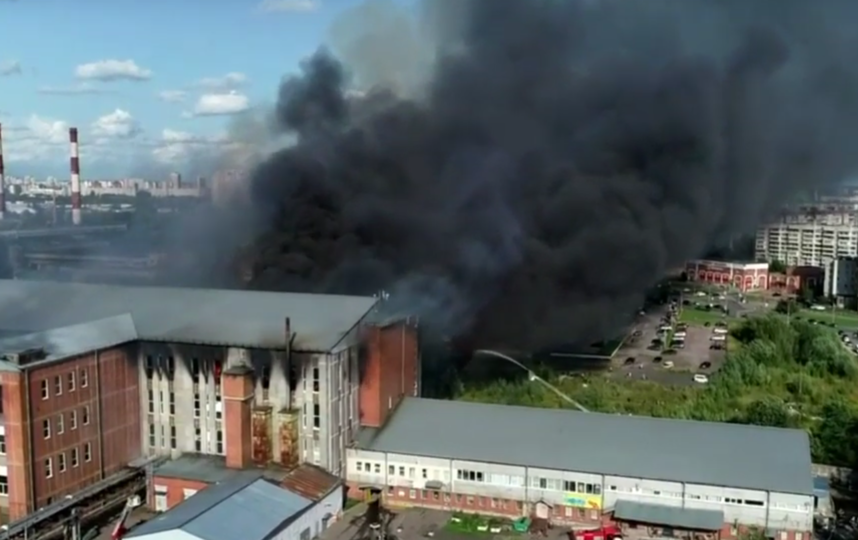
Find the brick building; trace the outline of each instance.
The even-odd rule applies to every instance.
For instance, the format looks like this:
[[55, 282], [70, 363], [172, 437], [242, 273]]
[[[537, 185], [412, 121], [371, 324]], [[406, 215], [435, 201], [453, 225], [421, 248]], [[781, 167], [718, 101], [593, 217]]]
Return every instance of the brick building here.
[[41, 332], [8, 337], [0, 341], [0, 384], [2, 388], [2, 419], [3, 453], [0, 457], [0, 492], [0, 504], [8, 514], [7, 519], [15, 520], [110, 476], [141, 456], [139, 393], [137, 370], [134, 358], [136, 336], [130, 316], [126, 315]]
[[686, 263], [685, 275], [688, 281], [720, 286], [731, 286], [743, 292], [747, 292], [759, 290], [766, 290], [768, 286], [768, 271], [769, 265], [765, 263], [745, 263], [704, 260], [694, 260]]
[[825, 268], [810, 266], [794, 266], [787, 268], [785, 273], [769, 273], [769, 290], [789, 294], [796, 294], [805, 289], [809, 289], [816, 294], [822, 294], [825, 281]]

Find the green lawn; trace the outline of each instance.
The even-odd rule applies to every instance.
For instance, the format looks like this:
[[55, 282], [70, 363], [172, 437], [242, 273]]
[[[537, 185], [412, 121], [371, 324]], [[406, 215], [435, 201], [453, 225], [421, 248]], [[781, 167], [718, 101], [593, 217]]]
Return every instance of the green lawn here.
[[681, 311], [678, 318], [679, 322], [695, 325], [702, 325], [708, 322], [711, 324], [722, 321], [729, 322], [731, 318], [717, 311], [707, 311], [690, 307], [684, 307]]
[[802, 309], [796, 315], [808, 320], [814, 320], [827, 323], [834, 323], [838, 328], [853, 329], [858, 329], [858, 312], [840, 309], [834, 310], [819, 311], [808, 309]]

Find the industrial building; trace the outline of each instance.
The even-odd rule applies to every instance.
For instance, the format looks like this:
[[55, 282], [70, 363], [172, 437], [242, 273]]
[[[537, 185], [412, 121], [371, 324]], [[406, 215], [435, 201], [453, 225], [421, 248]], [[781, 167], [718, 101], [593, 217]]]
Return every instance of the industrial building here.
[[759, 228], [756, 235], [755, 260], [763, 262], [779, 261], [789, 266], [808, 266], [823, 267], [829, 262], [839, 257], [851, 257], [858, 256], [858, 210], [854, 204], [817, 204], [797, 207], [783, 212], [777, 220]]
[[[56, 441], [57, 416], [71, 406], [67, 379], [63, 388], [55, 385], [64, 362], [95, 362], [85, 376], [87, 388], [96, 389], [100, 400], [134, 398], [134, 404], [89, 405], [88, 422], [102, 414], [102, 449], [92, 448], [91, 460], [114, 451], [99, 467], [122, 466], [141, 456], [178, 457], [185, 454], [230, 456], [230, 445], [239, 445], [239, 467], [274, 464], [288, 470], [305, 461], [339, 475], [345, 474], [345, 450], [356, 435], [363, 415], [369, 426], [379, 421], [406, 395], [419, 395], [419, 356], [416, 320], [383, 321], [376, 298], [246, 291], [109, 286], [0, 280], [0, 329], [7, 339], [0, 342], [0, 354], [4, 354], [3, 393], [4, 402], [8, 475], [14, 478], [21, 466], [34, 480], [40, 474], [51, 481], [23, 499], [14, 491], [26, 485], [10, 481], [10, 514], [15, 518], [96, 478], [88, 473], [61, 485], [58, 475], [71, 479], [72, 448], [78, 445], [78, 461], [85, 462], [86, 439], [70, 428], [72, 419], [64, 417], [62, 444], [47, 444], [44, 455], [52, 457], [50, 472], [46, 462], [21, 461], [30, 450], [20, 431], [42, 429], [42, 424], [16, 427], [9, 412], [15, 405], [15, 381], [29, 376], [32, 422], [52, 418], [50, 441]], [[372, 399], [359, 397], [364, 379], [367, 392], [385, 393]], [[44, 380], [29, 373], [37, 367], [47, 374]], [[83, 412], [78, 411], [75, 425], [83, 426]], [[77, 370], [76, 389], [82, 384]], [[17, 369], [24, 374], [10, 379]]]
[[267, 540], [271, 539], [304, 540], [316, 538], [342, 514], [344, 496], [341, 483], [335, 479], [325, 484], [322, 490], [310, 493], [305, 489], [294, 489], [294, 483], [287, 478], [281, 485], [252, 472], [244, 472], [189, 496], [181, 503], [125, 534], [123, 538], [143, 540], [164, 540], [171, 539], [194, 540]]
[[[57, 328], [0, 339], [0, 384], [2, 388], [2, 403], [0, 459], [0, 506], [8, 519], [18, 519], [67, 495], [103, 480], [120, 471], [141, 456], [139, 417], [139, 385], [136, 364], [121, 345], [134, 339], [134, 325], [128, 314], [77, 325]], [[13, 311], [7, 305], [3, 305], [4, 312]]]
[[809, 439], [806, 431], [722, 423], [715, 423], [412, 398], [406, 398], [383, 428], [363, 431], [356, 446], [349, 450], [347, 481], [353, 494], [366, 490], [379, 492], [387, 505], [417, 506], [515, 518], [527, 516], [582, 526], [624, 521], [657, 523], [666, 528], [689, 528], [723, 538], [735, 538], [749, 527], [759, 527], [775, 540], [811, 540], [815, 503]]
[[727, 262], [707, 260], [694, 260], [686, 262], [685, 275], [688, 281], [714, 285], [733, 287], [743, 292], [747, 292], [759, 290], [766, 290], [768, 286], [768, 271], [769, 265], [765, 263], [755, 263]]

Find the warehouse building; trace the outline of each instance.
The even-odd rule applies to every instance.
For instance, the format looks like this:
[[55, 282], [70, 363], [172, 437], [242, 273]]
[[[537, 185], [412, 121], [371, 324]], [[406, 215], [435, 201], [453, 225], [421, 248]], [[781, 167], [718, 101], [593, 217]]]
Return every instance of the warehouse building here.
[[[64, 335], [62, 343], [49, 338], [42, 349], [49, 358], [62, 353], [64, 344], [78, 346], [77, 334], [94, 335], [119, 347], [134, 368], [136, 380], [122, 382], [122, 388], [132, 388], [138, 399], [133, 417], [139, 429], [133, 440], [143, 455], [179, 456], [188, 453], [227, 455], [227, 440], [256, 440], [249, 459], [255, 464], [277, 463], [288, 469], [307, 461], [341, 476], [345, 467], [345, 450], [356, 434], [363, 415], [378, 422], [405, 395], [419, 395], [419, 355], [416, 320], [394, 320], [382, 324], [376, 298], [366, 297], [275, 293], [251, 291], [132, 287], [0, 280], [0, 331], [7, 335], [49, 334], [57, 328], [75, 327], [74, 335]], [[249, 399], [251, 421], [233, 425], [246, 431], [229, 438], [230, 420], [225, 403], [230, 397], [223, 375], [239, 365], [250, 374], [236, 390]], [[366, 373], [367, 392], [386, 393], [360, 403], [362, 374]], [[0, 353], [21, 354], [26, 343], [12, 343]], [[123, 332], [103, 328], [124, 320]], [[378, 384], [378, 373], [385, 373], [385, 384]]]
[[144, 540], [267, 540], [271, 539], [296, 540], [308, 540], [315, 538], [340, 516], [344, 497], [341, 489], [333, 489], [320, 498], [310, 498], [300, 492], [293, 491], [287, 486], [280, 486], [252, 472], [243, 474], [207, 488], [166, 512], [131, 530], [124, 538]]
[[0, 384], [2, 388], [2, 416], [0, 420], [0, 503], [5, 521], [19, 519], [69, 494], [108, 478], [123, 469], [141, 456], [139, 381], [136, 362], [122, 345], [137, 338], [131, 317], [126, 314], [78, 325], [58, 328], [0, 339]]
[[742, 292], [747, 292], [767, 289], [769, 275], [767, 263], [756, 263], [730, 262], [706, 260], [694, 260], [686, 262], [685, 274], [688, 281], [713, 285], [733, 287]]
[[531, 516], [569, 524], [591, 524], [616, 522], [659, 523], [666, 529], [686, 527], [725, 538], [734, 538], [748, 527], [758, 527], [777, 540], [809, 540], [813, 525], [814, 491], [808, 434], [804, 431], [720, 423], [700, 422], [411, 398], [405, 399], [383, 429], [363, 432], [356, 447], [349, 450], [347, 480], [354, 496], [361, 490], [378, 490], [388, 505], [420, 506], [510, 517]]

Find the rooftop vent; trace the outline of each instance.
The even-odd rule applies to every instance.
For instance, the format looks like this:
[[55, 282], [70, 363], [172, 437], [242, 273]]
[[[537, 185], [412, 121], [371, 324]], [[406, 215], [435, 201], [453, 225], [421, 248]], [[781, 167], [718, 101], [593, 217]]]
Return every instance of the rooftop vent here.
[[23, 365], [43, 359], [47, 357], [47, 352], [42, 348], [32, 348], [14, 353], [4, 353], [2, 356], [3, 360], [11, 362], [19, 365]]

